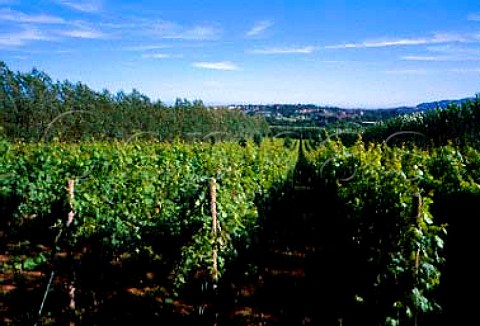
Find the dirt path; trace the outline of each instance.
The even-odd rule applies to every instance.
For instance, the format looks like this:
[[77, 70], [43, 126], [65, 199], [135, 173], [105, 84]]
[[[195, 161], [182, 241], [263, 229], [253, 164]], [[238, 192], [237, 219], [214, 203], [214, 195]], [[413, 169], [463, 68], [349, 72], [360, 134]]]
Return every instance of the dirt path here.
[[284, 189], [284, 196], [271, 203], [271, 209], [265, 213], [262, 231], [258, 235], [257, 245], [249, 250], [230, 268], [230, 272], [219, 296], [218, 325], [340, 325], [338, 306], [340, 302], [338, 283], [343, 276], [338, 271], [340, 261], [330, 252], [335, 241], [329, 224], [323, 219], [328, 218], [328, 211], [323, 209], [329, 200], [320, 196], [301, 175], [303, 171], [300, 160], [291, 186]]

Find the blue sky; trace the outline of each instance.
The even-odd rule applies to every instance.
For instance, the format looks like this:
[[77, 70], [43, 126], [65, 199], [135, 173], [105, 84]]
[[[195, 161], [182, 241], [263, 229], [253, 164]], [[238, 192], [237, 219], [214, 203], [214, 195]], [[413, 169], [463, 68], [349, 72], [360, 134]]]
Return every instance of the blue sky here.
[[0, 57], [12, 70], [28, 72], [35, 67], [47, 73], [55, 80], [80, 81], [99, 91], [105, 89], [115, 93], [120, 90], [129, 92], [134, 88], [155, 100], [171, 103], [177, 98], [200, 99], [209, 104], [254, 103], [308, 103], [369, 108], [411, 105], [426, 101], [473, 96], [480, 91], [480, 2], [476, 0], [438, 1], [417, 0], [413, 1], [293, 0], [252, 1], [188, 0], [163, 1], [63, 0], [0, 0]]

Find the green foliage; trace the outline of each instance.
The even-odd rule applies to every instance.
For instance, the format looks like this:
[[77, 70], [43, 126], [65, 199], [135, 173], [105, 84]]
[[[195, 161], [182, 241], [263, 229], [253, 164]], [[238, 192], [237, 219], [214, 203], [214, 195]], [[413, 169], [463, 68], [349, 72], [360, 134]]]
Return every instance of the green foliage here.
[[[72, 235], [72, 245], [81, 247], [88, 244], [97, 243], [104, 256], [117, 257], [125, 253], [164, 257], [166, 263], [174, 260], [173, 281], [179, 289], [200, 269], [208, 270], [212, 265], [212, 244], [218, 243], [219, 271], [221, 276], [225, 262], [234, 257], [238, 246], [250, 242], [249, 237], [259, 224], [257, 206], [261, 198], [265, 200], [271, 190], [287, 178], [296, 161], [296, 151], [285, 148], [282, 140], [264, 140], [260, 147], [248, 140], [243, 146], [236, 143], [219, 143], [213, 146], [207, 143], [187, 144], [176, 142], [172, 144], [151, 142], [114, 143], [98, 142], [75, 144], [56, 143], [52, 144], [7, 144], [8, 152], [0, 158], [0, 167], [6, 176], [0, 180], [2, 207], [7, 215], [1, 215], [9, 223], [11, 231], [20, 230], [27, 220], [44, 221], [50, 225], [66, 218], [70, 206], [65, 185], [68, 179], [75, 179], [75, 194], [73, 206], [75, 213]], [[219, 231], [216, 237], [212, 239], [209, 189], [208, 182], [212, 177], [218, 181], [217, 204]]]
[[48, 260], [45, 254], [41, 253], [34, 257], [27, 257], [22, 260], [17, 257], [17, 261], [13, 261], [13, 268], [18, 271], [29, 271], [37, 269], [39, 266], [47, 262]]
[[439, 108], [421, 113], [416, 113], [394, 117], [378, 123], [364, 131], [363, 138], [366, 141], [373, 141], [380, 142], [389, 140], [389, 145], [409, 142], [413, 142], [424, 147], [432, 144], [441, 146], [453, 142], [457, 145], [474, 145], [478, 147], [480, 119], [480, 97], [459, 105], [451, 105], [444, 109]]
[[[472, 180], [464, 181], [469, 170], [458, 150], [448, 146], [429, 151], [416, 148], [411, 149], [375, 144], [367, 145], [360, 140], [353, 147], [346, 147], [339, 142], [331, 141], [316, 149], [306, 147], [305, 156], [316, 172], [317, 184], [322, 194], [333, 193], [337, 199], [334, 217], [342, 227], [336, 232], [345, 239], [350, 239], [346, 245], [345, 255], [354, 261], [356, 276], [353, 281], [354, 297], [351, 301], [359, 303], [367, 311], [375, 311], [376, 315], [370, 322], [398, 325], [419, 315], [438, 310], [439, 306], [434, 294], [439, 285], [442, 267], [445, 260], [444, 244], [446, 240], [447, 224], [431, 215], [430, 209], [435, 192], [455, 191], [467, 187], [473, 190], [480, 186]], [[478, 159], [477, 153], [469, 149], [469, 156]]]
[[238, 110], [220, 109], [207, 109], [199, 99], [192, 103], [185, 99], [178, 99], [173, 107], [168, 107], [159, 101], [154, 102], [134, 89], [128, 94], [122, 91], [112, 95], [109, 91], [97, 92], [82, 83], [73, 84], [69, 81], [55, 82], [46, 74], [35, 69], [28, 73], [14, 73], [0, 60], [0, 134], [14, 141], [27, 141], [31, 142], [56, 140], [67, 141], [116, 140], [130, 140], [135, 139], [163, 141], [172, 141], [178, 138], [191, 141], [198, 140], [236, 140], [240, 138], [250, 138], [259, 133], [263, 134], [267, 132], [268, 126], [265, 120], [257, 116], [251, 117]]
[[[67, 180], [75, 179], [74, 220], [70, 244], [78, 249], [88, 246], [111, 259], [123, 255], [147, 255], [171, 268], [171, 281], [178, 290], [200, 273], [212, 274], [212, 248], [218, 248], [218, 268], [221, 276], [228, 261], [234, 258], [239, 248], [247, 247], [251, 241], [250, 237], [260, 225], [258, 211], [291, 175], [295, 166], [299, 181], [315, 187], [319, 194], [328, 198], [325, 217], [335, 227], [328, 231], [334, 239], [328, 244], [341, 248], [335, 251], [354, 267], [349, 284], [349, 304], [356, 305], [369, 316], [369, 324], [403, 325], [418, 317], [440, 309], [436, 294], [440, 284], [451, 215], [442, 215], [435, 207], [440, 202], [480, 193], [480, 154], [478, 148], [480, 100], [425, 113], [393, 118], [370, 128], [360, 136], [356, 131], [312, 128], [301, 130], [291, 127], [273, 127], [271, 133], [284, 139], [262, 138], [266, 133], [265, 122], [236, 111], [206, 109], [201, 101], [177, 100], [174, 107], [168, 108], [160, 102], [154, 103], [134, 89], [131, 94], [97, 93], [82, 84], [54, 83], [44, 73], [34, 70], [28, 74], [13, 73], [0, 61], [0, 212], [2, 227], [12, 232], [21, 231], [29, 222], [41, 222], [49, 226], [62, 224], [70, 207], [65, 185]], [[209, 181], [214, 177], [217, 182], [218, 233], [212, 235]], [[14, 258], [14, 267], [19, 270], [32, 270], [46, 262], [45, 256]], [[46, 140], [38, 143], [20, 141]]]

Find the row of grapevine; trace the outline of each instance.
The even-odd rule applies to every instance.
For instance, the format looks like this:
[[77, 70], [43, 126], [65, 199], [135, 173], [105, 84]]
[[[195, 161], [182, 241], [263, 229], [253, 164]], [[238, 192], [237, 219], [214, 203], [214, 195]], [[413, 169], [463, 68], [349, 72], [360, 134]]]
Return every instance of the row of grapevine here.
[[[75, 180], [75, 192], [72, 207], [75, 213], [71, 236], [68, 242], [79, 250], [99, 251], [111, 261], [126, 253], [133, 255], [146, 255], [156, 260], [162, 259], [171, 263], [174, 286], [180, 290], [200, 269], [210, 276], [212, 265], [212, 245], [216, 244], [218, 251], [218, 271], [221, 275], [226, 262], [234, 256], [239, 246], [249, 246], [250, 237], [259, 225], [258, 206], [267, 201], [270, 193], [287, 181], [295, 163], [297, 154], [295, 149], [285, 147], [282, 140], [264, 140], [260, 146], [252, 142], [240, 143], [218, 143], [214, 145], [203, 143], [188, 144], [178, 143], [167, 144], [136, 142], [132, 143], [30, 144], [12, 144], [5, 142], [1, 143], [0, 170], [0, 210], [2, 229], [8, 228], [12, 236], [17, 232], [25, 238], [27, 225], [44, 226], [35, 228], [36, 237], [53, 240], [52, 226], [62, 227], [71, 208], [65, 184], [69, 180]], [[216, 207], [218, 219], [218, 232], [212, 235], [209, 184], [213, 178], [216, 182]]]
[[[444, 283], [456, 284], [451, 272], [449, 276], [441, 275], [448, 265], [450, 271], [457, 268], [449, 261], [462, 253], [451, 249], [460, 247], [455, 244], [468, 234], [467, 222], [474, 226], [474, 220], [452, 214], [458, 209], [458, 194], [472, 205], [480, 199], [480, 154], [472, 148], [458, 149], [450, 145], [428, 150], [416, 148], [390, 147], [385, 144], [366, 144], [359, 140], [354, 146], [346, 147], [339, 142], [329, 141], [324, 146], [304, 153], [315, 179], [314, 183], [319, 196], [328, 197], [329, 208], [320, 210], [319, 218], [325, 221], [334, 219], [335, 223], [325, 224], [337, 228], [329, 231], [335, 235], [331, 242], [346, 263], [343, 267], [353, 271], [340, 281], [349, 285], [344, 288], [343, 314], [363, 318], [365, 324], [385, 324], [389, 325], [410, 324], [428, 319], [429, 313], [438, 313], [443, 305], [449, 305], [454, 299], [445, 296]], [[456, 238], [446, 234], [453, 228]], [[464, 247], [457, 250], [468, 250]]]

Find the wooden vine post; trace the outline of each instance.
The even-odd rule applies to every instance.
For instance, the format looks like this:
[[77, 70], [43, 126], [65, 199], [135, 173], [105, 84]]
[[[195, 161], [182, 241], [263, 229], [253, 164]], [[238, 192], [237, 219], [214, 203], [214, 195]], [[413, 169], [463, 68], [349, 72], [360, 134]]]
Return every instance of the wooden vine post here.
[[[69, 326], [75, 326], [75, 311], [76, 307], [75, 302], [75, 292], [74, 275], [72, 275], [72, 278], [68, 286], [69, 304], [68, 308], [70, 317]], [[70, 179], [67, 183], [67, 189], [69, 198], [69, 202], [70, 210], [68, 214], [66, 224], [66, 228], [69, 229], [73, 222], [75, 214], [74, 209], [74, 194], [75, 180]], [[73, 254], [71, 248], [69, 248], [68, 253], [69, 259], [69, 263], [73, 265]]]
[[[67, 188], [68, 198], [70, 209], [66, 221], [65, 226], [60, 228], [58, 233], [55, 238], [53, 247], [52, 252], [52, 262], [54, 258], [57, 251], [57, 244], [59, 243], [61, 236], [66, 233], [70, 228], [73, 222], [75, 214], [74, 211], [74, 194], [75, 180], [69, 179], [67, 182]], [[69, 317], [70, 321], [68, 325], [73, 326], [75, 325], [75, 295], [74, 278], [74, 274], [72, 271], [72, 278], [70, 284], [67, 285], [69, 299], [68, 312]], [[35, 322], [34, 326], [37, 326], [40, 321], [42, 314], [43, 308], [45, 303], [52, 283], [55, 276], [55, 268], [51, 272], [50, 276], [38, 313], [37, 321]], [[67, 251], [67, 259], [73, 271], [73, 255], [72, 250], [70, 245]]]
[[218, 279], [218, 257], [217, 234], [217, 227], [218, 223], [217, 208], [217, 186], [216, 179], [212, 178], [209, 183], [210, 201], [210, 208], [212, 220], [212, 232], [211, 230], [213, 242], [212, 255], [212, 279], [215, 284]]
[[[416, 223], [415, 227], [421, 225], [422, 220], [423, 206], [423, 202], [421, 194], [417, 193], [413, 197], [413, 216], [415, 219], [415, 223]], [[420, 248], [417, 248], [415, 252], [414, 273], [414, 283], [418, 283], [419, 270], [420, 266], [420, 261], [421, 257]], [[415, 309], [413, 319], [413, 326], [417, 326], [418, 320], [418, 312], [415, 306]]]

